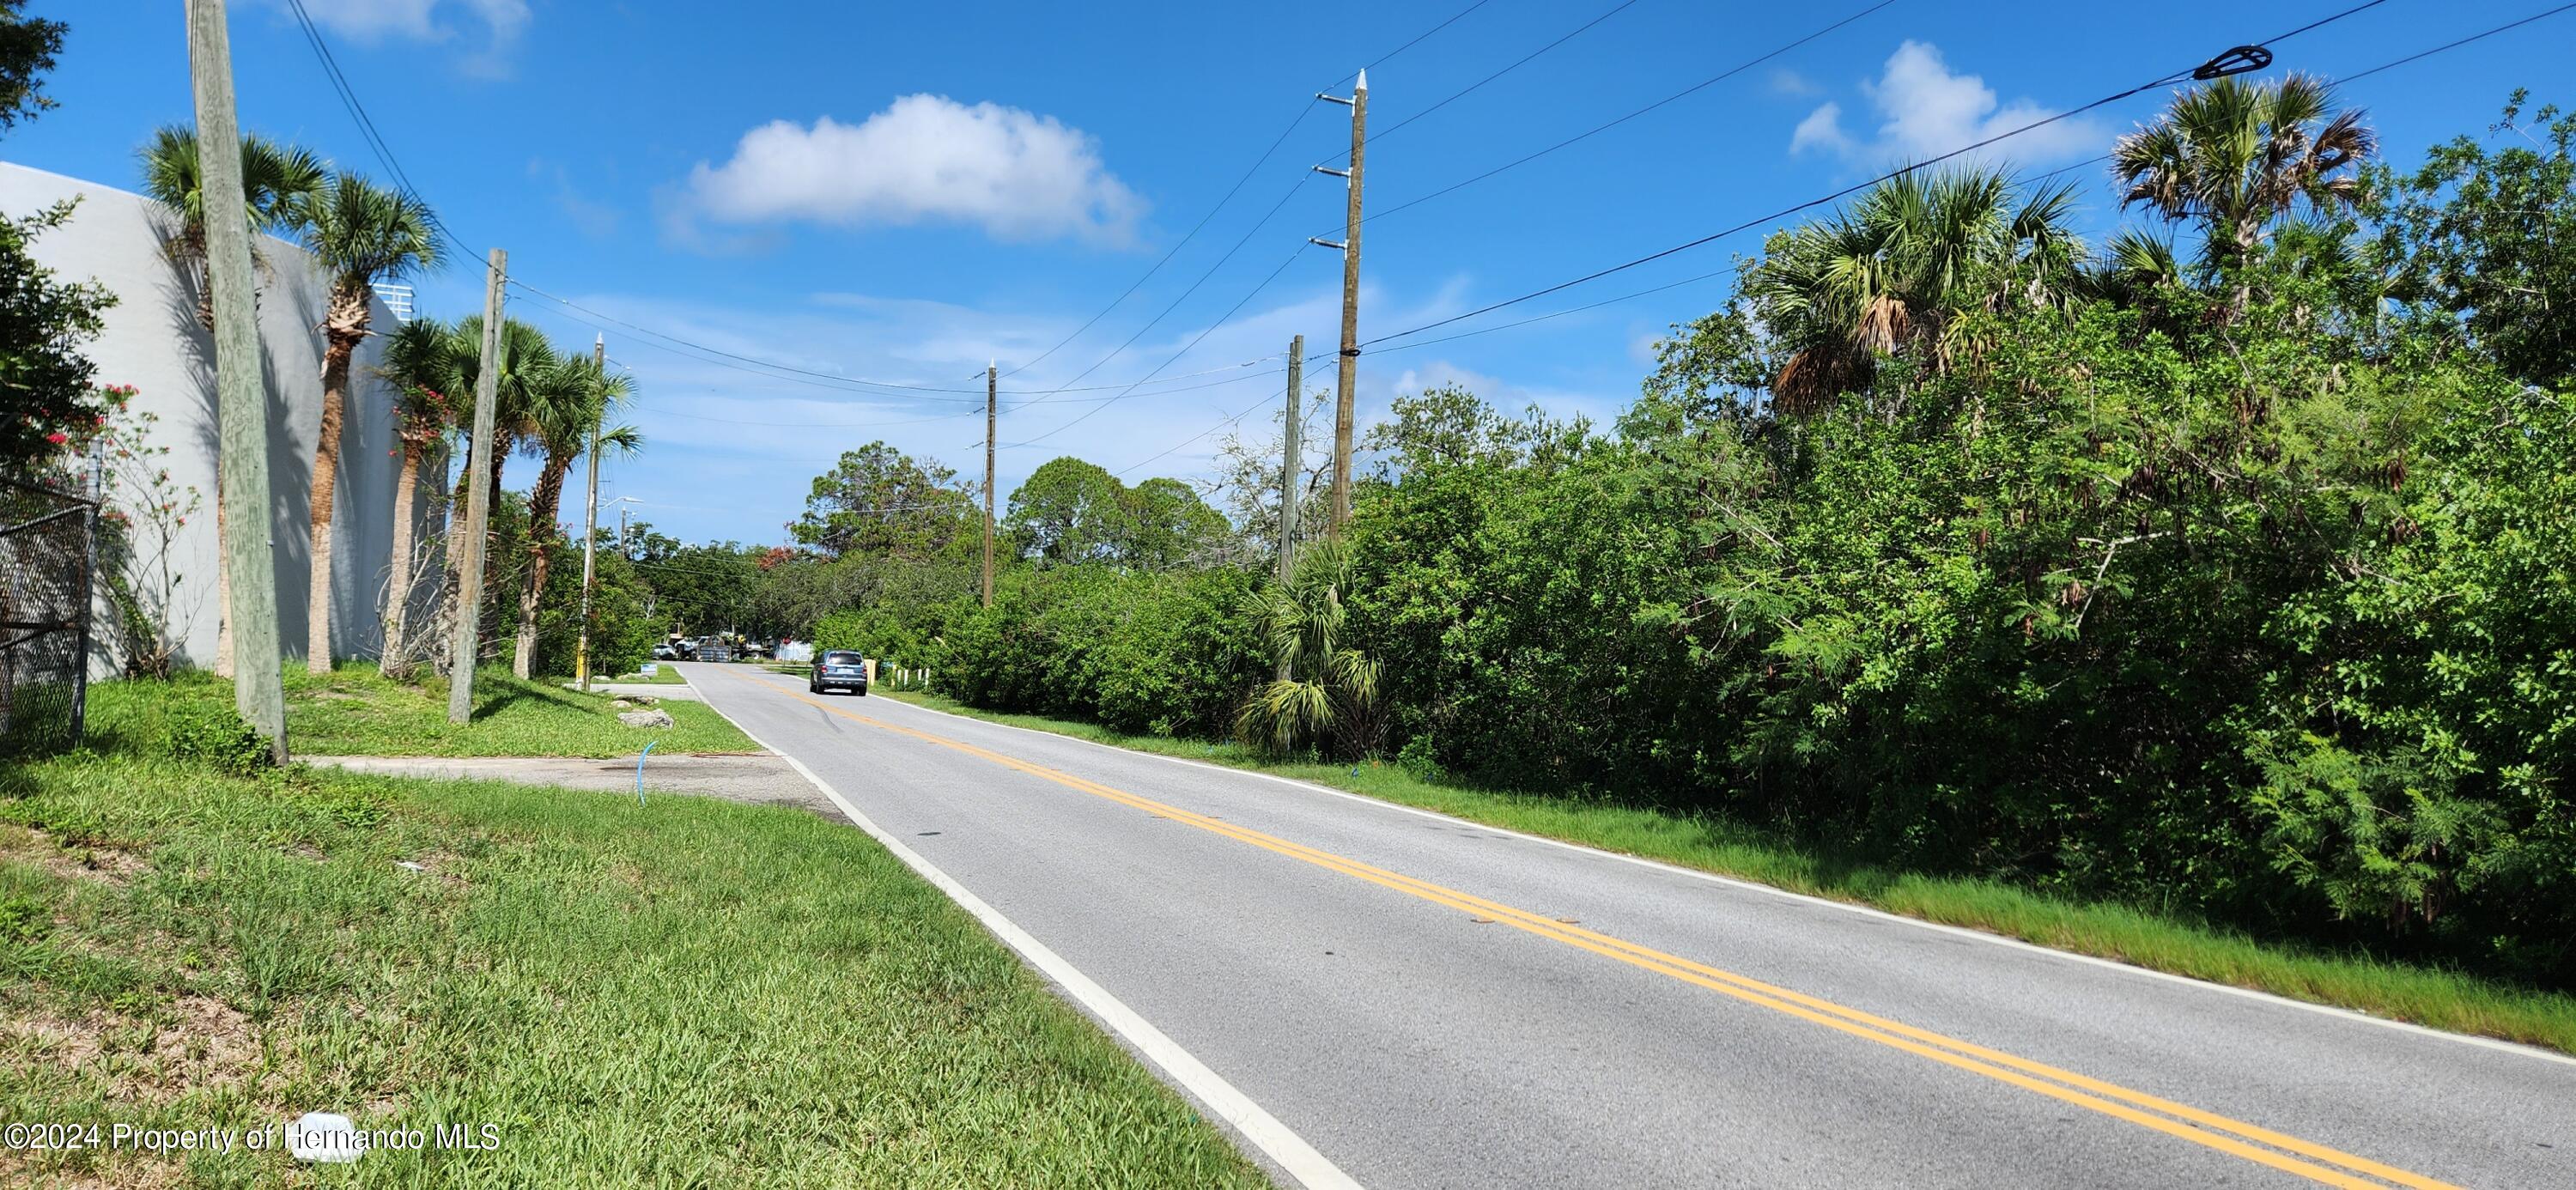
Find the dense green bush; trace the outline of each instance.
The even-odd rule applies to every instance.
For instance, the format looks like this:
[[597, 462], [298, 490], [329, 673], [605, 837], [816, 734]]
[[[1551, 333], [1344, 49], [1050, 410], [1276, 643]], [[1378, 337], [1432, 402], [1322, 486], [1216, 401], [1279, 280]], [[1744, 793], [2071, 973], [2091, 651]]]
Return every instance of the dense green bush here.
[[173, 700], [170, 704], [165, 721], [168, 753], [176, 759], [207, 764], [230, 775], [247, 776], [272, 765], [273, 757], [266, 740], [237, 714], [232, 705], [209, 699]]
[[1694, 776], [1695, 747], [1672, 730], [1702, 704], [1688, 652], [1673, 629], [1672, 591], [1690, 557], [1684, 519], [1657, 506], [1655, 494], [1636, 480], [1644, 456], [1581, 425], [1513, 421], [1455, 405], [1456, 393], [1397, 404], [1396, 419], [1379, 438], [1389, 459], [1384, 479], [1364, 488], [1353, 536], [1359, 573], [1353, 605], [1353, 643], [1381, 664], [1391, 739], [1420, 768], [1445, 770], [1491, 784], [1546, 789], [1591, 788], [1659, 798]]
[[[2191, 258], [2147, 228], [2090, 255], [2060, 227], [2064, 197], [1975, 173], [1922, 180], [1865, 210], [1777, 234], [1724, 310], [1678, 330], [1616, 430], [1499, 413], [1454, 388], [1403, 398], [1367, 443], [1376, 465], [1357, 490], [1337, 641], [1376, 666], [1375, 703], [1363, 742], [1417, 773], [1722, 813], [1798, 832], [1856, 860], [2002, 877], [2021, 884], [2576, 987], [2576, 462], [2576, 396], [2565, 389], [2569, 307], [2527, 300], [2564, 245], [2532, 230], [2576, 220], [2576, 177], [2558, 157], [2447, 146], [2390, 208], [2350, 177], [2292, 179], [2300, 204], [2232, 212]], [[975, 706], [1096, 719], [1124, 730], [1214, 735], [1271, 675], [1253, 608], [1274, 586], [1254, 573], [1023, 564], [1008, 568], [992, 608], [952, 603], [935, 640], [942, 685]], [[2216, 131], [2189, 170], [2268, 139]], [[2568, 144], [2576, 124], [2543, 110], [2553, 138]], [[2211, 216], [2187, 203], [2158, 213], [2185, 224]], [[2507, 203], [2542, 223], [2490, 219]]]
[[1231, 568], [1186, 573], [1134, 574], [1088, 565], [1019, 572], [1000, 589], [991, 608], [970, 606], [952, 621], [938, 665], [945, 687], [967, 703], [999, 709], [1094, 718], [1129, 732], [1205, 736], [1221, 734], [1245, 695], [1267, 674], [1245, 601], [1259, 579]]

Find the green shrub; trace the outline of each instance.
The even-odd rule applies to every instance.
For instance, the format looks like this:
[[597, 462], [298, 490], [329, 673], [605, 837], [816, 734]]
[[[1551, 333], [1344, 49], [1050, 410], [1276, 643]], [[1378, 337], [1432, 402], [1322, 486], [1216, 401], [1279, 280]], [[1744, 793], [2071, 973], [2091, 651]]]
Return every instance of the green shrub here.
[[268, 742], [229, 705], [205, 700], [173, 700], [166, 713], [167, 750], [172, 757], [183, 761], [208, 764], [230, 775], [249, 775], [271, 766], [274, 760]]
[[987, 709], [1091, 718], [1129, 732], [1217, 739], [1226, 731], [1234, 710], [1262, 678], [1265, 665], [1243, 598], [1260, 579], [1230, 567], [1191, 573], [1137, 574], [1077, 564], [1024, 573], [997, 591], [994, 606], [964, 608], [950, 624], [937, 664], [944, 689], [966, 703]]

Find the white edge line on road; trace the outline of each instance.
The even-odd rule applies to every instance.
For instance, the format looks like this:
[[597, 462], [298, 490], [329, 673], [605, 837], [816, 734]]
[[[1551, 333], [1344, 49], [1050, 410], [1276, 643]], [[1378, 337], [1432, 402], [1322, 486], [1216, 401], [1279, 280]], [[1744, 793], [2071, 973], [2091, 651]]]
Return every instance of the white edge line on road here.
[[1722, 885], [1825, 907], [2115, 971], [2433, 1038], [2574, 1066], [2576, 1056], [2504, 1040], [2445, 1031], [2412, 1023], [2043, 946], [2003, 935], [1906, 916], [1869, 906], [1831, 899], [1643, 857], [1588, 846], [1493, 825], [1269, 773], [1127, 748], [1061, 733], [961, 715], [894, 699], [889, 701], [922, 712], [987, 726], [1017, 731], [1226, 774], [1256, 778], [1406, 814], [1428, 818]]
[[1307, 1190], [1362, 1190], [1357, 1182], [1280, 1121], [1100, 985], [918, 853], [881, 828], [795, 757], [766, 743], [709, 699], [702, 704], [713, 708], [758, 745], [781, 758], [833, 802], [846, 817], [924, 879], [931, 883], [1166, 1075], [1173, 1082], [1233, 1128], [1241, 1136]]

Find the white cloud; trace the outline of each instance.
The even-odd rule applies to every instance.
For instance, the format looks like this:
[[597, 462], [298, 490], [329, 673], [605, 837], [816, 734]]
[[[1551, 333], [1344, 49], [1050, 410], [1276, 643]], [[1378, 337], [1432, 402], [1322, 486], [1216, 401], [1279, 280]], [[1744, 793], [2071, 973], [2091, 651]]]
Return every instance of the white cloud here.
[[912, 94], [853, 126], [823, 116], [808, 128], [783, 119], [749, 131], [723, 165], [698, 164], [688, 179], [687, 212], [718, 223], [757, 224], [801, 221], [850, 226], [948, 221], [978, 225], [997, 238], [1020, 240], [1066, 235], [1112, 243], [1126, 242], [1145, 204], [1104, 166], [1094, 138], [1053, 118], [986, 102], [970, 106], [936, 95]]
[[1804, 96], [1818, 94], [1823, 88], [1799, 72], [1788, 68], [1775, 68], [1768, 74], [1768, 84], [1773, 93], [1786, 96]]
[[[1951, 73], [1936, 45], [1907, 40], [1887, 59], [1880, 78], [1861, 87], [1883, 120], [1870, 140], [1860, 141], [1842, 128], [1840, 105], [1830, 101], [1813, 110], [1792, 133], [1791, 152], [1828, 151], [1852, 161], [1873, 165], [1913, 162], [1946, 153], [2048, 117], [2055, 111], [2025, 97], [2003, 103], [1978, 75]], [[2110, 131], [2087, 119], [2073, 117], [2022, 133], [1974, 155], [1990, 160], [2009, 159], [2032, 162], [2071, 158], [2105, 146]]]
[[[477, 26], [490, 37], [488, 46], [470, 58], [468, 63], [489, 68], [533, 19], [527, 0], [326, 0], [304, 6], [315, 22], [327, 30], [368, 46], [394, 40], [446, 42]], [[288, 9], [283, 0], [270, 0], [272, 8]]]
[[1840, 105], [1830, 101], [1821, 105], [1797, 125], [1792, 137], [1791, 152], [1795, 154], [1814, 148], [1847, 155], [1854, 146], [1840, 125]]

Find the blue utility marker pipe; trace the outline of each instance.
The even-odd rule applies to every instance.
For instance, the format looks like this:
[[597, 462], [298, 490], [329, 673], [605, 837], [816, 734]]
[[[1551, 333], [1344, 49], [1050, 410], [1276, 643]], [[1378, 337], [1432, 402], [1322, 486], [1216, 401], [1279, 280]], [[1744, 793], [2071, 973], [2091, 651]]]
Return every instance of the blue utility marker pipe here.
[[639, 757], [636, 775], [636, 790], [639, 806], [644, 805], [645, 801], [644, 797], [643, 780], [645, 763], [654, 745], [659, 741], [650, 741]]

